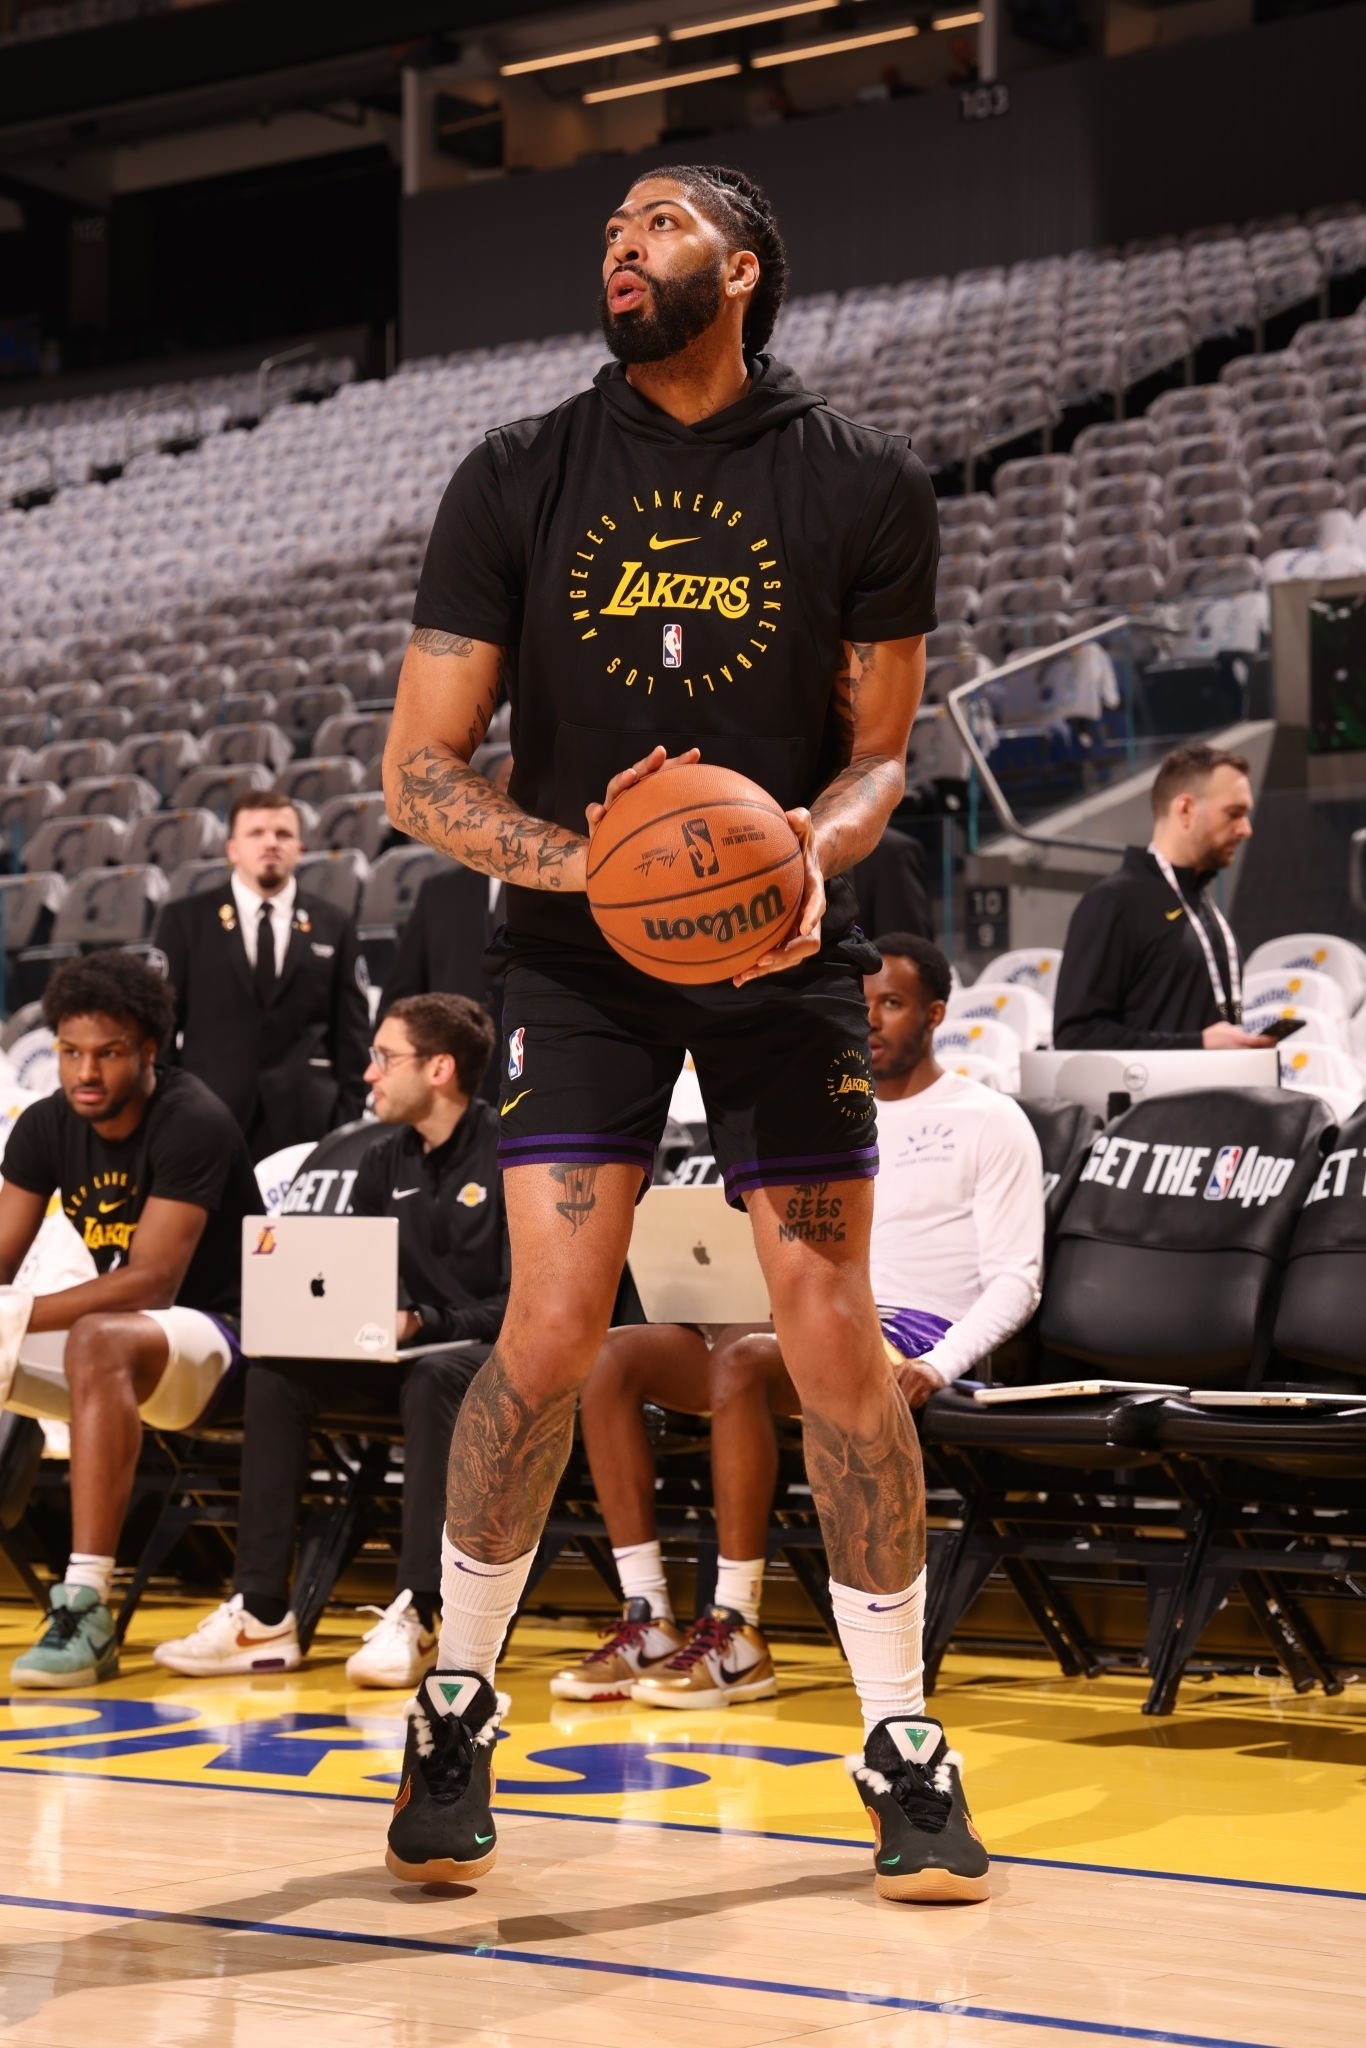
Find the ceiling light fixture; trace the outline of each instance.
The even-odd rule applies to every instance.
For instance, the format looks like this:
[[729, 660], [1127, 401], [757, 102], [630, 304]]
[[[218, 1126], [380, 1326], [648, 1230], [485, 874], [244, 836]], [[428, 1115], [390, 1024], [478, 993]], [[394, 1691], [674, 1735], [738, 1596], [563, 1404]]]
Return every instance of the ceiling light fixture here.
[[632, 83], [584, 92], [581, 97], [584, 105], [592, 105], [623, 98], [670, 90], [676, 87], [736, 76], [743, 68], [737, 60], [697, 70], [662, 73], [653, 78]]
[[668, 30], [670, 42], [687, 40], [830, 10], [839, 4], [839, 0], [789, 0], [789, 4], [766, 7], [704, 22], [690, 23]]
[[639, 37], [542, 56], [512, 61], [500, 65], [500, 75], [508, 77], [620, 55], [653, 49], [660, 46], [663, 39], [658, 33], [651, 33]]
[[934, 30], [947, 30], [980, 24], [984, 17], [982, 11], [971, 11], [934, 18], [931, 25]]
[[793, 47], [782, 47], [753, 56], [750, 61], [754, 69], [771, 68], [805, 60], [838, 55], [846, 52], [916, 37], [920, 32], [918, 25], [911, 25], [812, 45]]

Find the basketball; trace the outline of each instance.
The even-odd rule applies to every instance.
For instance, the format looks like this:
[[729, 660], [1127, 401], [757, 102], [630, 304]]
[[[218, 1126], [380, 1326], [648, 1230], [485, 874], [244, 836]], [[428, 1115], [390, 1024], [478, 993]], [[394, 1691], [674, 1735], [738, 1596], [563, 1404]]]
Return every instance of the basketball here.
[[677, 984], [705, 984], [728, 980], [787, 938], [801, 905], [804, 873], [801, 846], [781, 807], [758, 785], [723, 767], [699, 763], [667, 767], [643, 779], [615, 800], [590, 838], [586, 881], [590, 909], [606, 940], [622, 957], [656, 979]]

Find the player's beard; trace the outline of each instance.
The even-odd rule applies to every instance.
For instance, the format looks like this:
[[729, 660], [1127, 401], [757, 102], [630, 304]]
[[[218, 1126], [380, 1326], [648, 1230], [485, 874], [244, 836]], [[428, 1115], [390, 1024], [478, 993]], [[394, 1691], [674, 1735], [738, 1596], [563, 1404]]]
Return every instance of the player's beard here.
[[718, 315], [722, 300], [722, 265], [704, 263], [687, 276], [672, 280], [649, 275], [650, 311], [638, 308], [620, 316], [610, 312], [605, 289], [599, 307], [602, 330], [611, 353], [625, 365], [655, 363], [679, 354], [711, 326]]

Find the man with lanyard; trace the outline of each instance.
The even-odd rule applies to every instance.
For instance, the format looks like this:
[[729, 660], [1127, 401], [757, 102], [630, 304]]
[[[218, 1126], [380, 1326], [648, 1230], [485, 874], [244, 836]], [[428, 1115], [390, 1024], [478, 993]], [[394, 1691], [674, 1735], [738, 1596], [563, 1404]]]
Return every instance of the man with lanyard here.
[[1067, 934], [1055, 1003], [1054, 1042], [1057, 1049], [1242, 1049], [1268, 1046], [1272, 1041], [1241, 1029], [1241, 970], [1236, 940], [1208, 887], [1251, 835], [1252, 792], [1243, 756], [1199, 744], [1178, 748], [1161, 762], [1151, 792], [1155, 827], [1147, 849], [1128, 848], [1120, 868], [1090, 889], [1074, 910]]
[[[638, 180], [603, 227], [601, 317], [615, 363], [550, 415], [497, 429], [464, 461], [445, 494], [426, 557], [383, 770], [389, 815], [398, 828], [509, 884], [500, 1131], [512, 1255], [511, 1295], [497, 1345], [462, 1403], [451, 1454], [438, 1664], [414, 1700], [386, 1862], [404, 1880], [464, 1882], [494, 1863], [491, 1760], [505, 1703], [491, 1682], [570, 1446], [577, 1397], [605, 1338], [642, 1183], [648, 1181], [685, 1048], [692, 1052], [729, 1198], [751, 1218], [785, 1360], [802, 1400], [807, 1467], [831, 1569], [831, 1597], [866, 1725], [854, 1783], [881, 1836], [876, 1886], [894, 1898], [984, 1899], [988, 1861], [965, 1807], [957, 1755], [923, 1707], [924, 1495], [916, 1435], [884, 1350], [868, 1271], [876, 1123], [862, 982], [877, 958], [856, 927], [848, 871], [875, 846], [903, 788], [906, 739], [922, 689], [938, 549], [933, 489], [904, 439], [847, 423], [764, 352], [785, 288], [786, 258], [770, 204], [741, 172], [682, 165]], [[695, 989], [655, 982], [608, 951], [585, 904], [587, 833], [633, 783], [699, 755], [758, 779], [788, 810], [806, 853], [806, 888], [795, 934], [732, 982]], [[469, 765], [507, 677], [514, 770], [505, 796]]]

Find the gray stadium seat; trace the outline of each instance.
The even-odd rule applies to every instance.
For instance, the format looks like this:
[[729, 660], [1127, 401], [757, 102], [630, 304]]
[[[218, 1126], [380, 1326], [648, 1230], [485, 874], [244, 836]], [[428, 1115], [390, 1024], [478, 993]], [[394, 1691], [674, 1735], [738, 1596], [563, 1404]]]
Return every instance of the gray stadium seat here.
[[130, 730], [130, 737], [176, 732], [197, 733], [206, 721], [207, 714], [203, 703], [187, 695], [179, 694], [162, 700], [150, 702], [134, 713]]
[[79, 710], [61, 720], [63, 736], [72, 739], [106, 738], [118, 745], [131, 728], [132, 712], [122, 706], [104, 705]]
[[46, 684], [36, 691], [36, 707], [59, 721], [72, 711], [100, 704], [102, 697], [100, 685], [91, 679]]
[[56, 814], [62, 803], [62, 791], [58, 785], [43, 780], [14, 786], [0, 785], [0, 844], [9, 847], [22, 844], [25, 838], [46, 818]]
[[393, 848], [379, 856], [372, 866], [363, 891], [359, 916], [361, 935], [392, 933], [405, 921], [412, 908], [421, 885], [431, 875], [446, 871], [450, 865], [446, 857], [426, 848], [408, 844]]
[[[355, 792], [330, 799], [322, 805], [315, 834], [315, 843], [322, 848], [357, 847], [370, 862], [375, 860], [390, 831], [383, 792]], [[3, 817], [3, 799], [0, 799], [0, 817]]]
[[[343, 650], [343, 634], [336, 627], [324, 626], [297, 629], [279, 643], [279, 652], [303, 662], [311, 673], [314, 663], [334, 657]], [[359, 623], [369, 624], [368, 620]]]
[[350, 690], [340, 684], [305, 686], [292, 693], [279, 708], [278, 722], [296, 745], [310, 750], [313, 737], [326, 720], [340, 714], [353, 713], [356, 707]]
[[86, 816], [81, 818], [51, 817], [38, 826], [28, 841], [25, 849], [26, 867], [30, 873], [57, 872], [69, 881], [84, 870], [121, 862], [125, 855], [129, 829], [124, 821], [112, 816]]
[[35, 760], [35, 779], [51, 780], [65, 788], [78, 779], [110, 773], [115, 751], [113, 742], [98, 739], [82, 741], [58, 741], [39, 750]]
[[263, 689], [253, 690], [238, 689], [223, 694], [213, 702], [205, 730], [206, 743], [212, 729], [276, 723], [277, 700], [272, 692]]
[[53, 948], [80, 948], [129, 945], [148, 937], [157, 905], [167, 893], [167, 881], [160, 867], [126, 865], [85, 872], [75, 877], [55, 915], [52, 938]]
[[111, 815], [131, 822], [157, 809], [162, 799], [155, 785], [134, 774], [79, 778], [67, 786], [58, 815], [69, 816]]
[[132, 734], [118, 746], [113, 766], [116, 773], [140, 775], [164, 796], [177, 785], [185, 774], [202, 763], [203, 751], [201, 742], [188, 730]]
[[274, 781], [265, 765], [257, 763], [244, 766], [220, 766], [208, 765], [192, 770], [178, 785], [174, 794], [174, 806], [182, 809], [205, 808], [224, 819], [235, 796], [241, 791], [269, 789]]
[[369, 862], [359, 848], [353, 846], [309, 852], [300, 861], [297, 871], [299, 888], [328, 900], [350, 918], [355, 917], [370, 870]]
[[267, 690], [279, 701], [310, 681], [309, 665], [296, 657], [278, 655], [272, 659], [247, 663], [239, 670], [236, 686], [242, 690]]
[[293, 751], [288, 735], [273, 723], [262, 722], [211, 727], [204, 734], [204, 754], [206, 763], [218, 766], [243, 766], [255, 763], [262, 763], [275, 775], [291, 760]]
[[8, 717], [0, 722], [0, 749], [36, 752], [50, 743], [57, 723], [45, 713], [36, 709]]
[[227, 878], [227, 869], [222, 858], [192, 859], [178, 865], [168, 874], [168, 898], [177, 898], [200, 893], [221, 886]]
[[189, 861], [210, 859], [221, 852], [225, 839], [225, 825], [212, 811], [202, 808], [154, 812], [138, 820], [132, 827], [127, 847], [128, 861], [134, 864], [156, 864], [168, 873]]
[[37, 758], [33, 751], [24, 746], [0, 744], [0, 785], [7, 785], [44, 780], [37, 766]]
[[368, 766], [378, 760], [383, 753], [390, 722], [386, 715], [345, 712], [329, 717], [314, 736], [314, 748], [317, 756], [349, 755]]
[[50, 933], [52, 922], [67, 892], [67, 882], [61, 874], [52, 871], [0, 876], [0, 926], [3, 930], [3, 951], [13, 954], [33, 945], [45, 943]]
[[349, 756], [311, 757], [295, 761], [281, 772], [277, 779], [278, 787], [286, 793], [317, 807], [334, 797], [360, 789], [366, 782], [366, 772], [363, 764]]
[[356, 702], [380, 693], [384, 686], [386, 667], [384, 657], [375, 650], [351, 648], [337, 654], [320, 657], [310, 665], [309, 680], [313, 686], [344, 686]]

